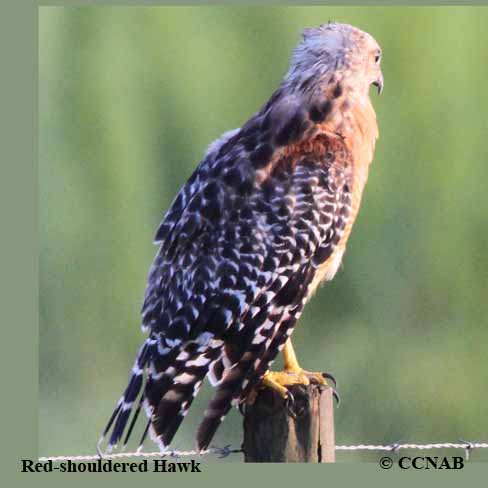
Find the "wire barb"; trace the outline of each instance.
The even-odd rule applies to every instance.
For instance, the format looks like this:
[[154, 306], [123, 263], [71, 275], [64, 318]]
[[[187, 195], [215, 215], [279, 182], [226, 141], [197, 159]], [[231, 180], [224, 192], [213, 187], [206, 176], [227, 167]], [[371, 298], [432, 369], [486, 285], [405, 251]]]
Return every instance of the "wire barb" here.
[[465, 457], [466, 461], [469, 461], [469, 458], [472, 451], [474, 447], [474, 443], [470, 441], [467, 441], [463, 439], [459, 439], [459, 441], [465, 444], [464, 451], [465, 449]]

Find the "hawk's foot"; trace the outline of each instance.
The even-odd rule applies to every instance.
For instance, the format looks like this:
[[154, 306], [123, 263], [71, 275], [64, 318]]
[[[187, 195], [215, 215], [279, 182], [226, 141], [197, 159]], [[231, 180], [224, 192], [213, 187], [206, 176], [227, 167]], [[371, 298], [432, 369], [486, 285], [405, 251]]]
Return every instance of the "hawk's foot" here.
[[290, 399], [290, 393], [287, 387], [288, 386], [299, 384], [306, 386], [310, 384], [317, 384], [325, 386], [330, 386], [326, 378], [333, 378], [329, 375], [326, 375], [322, 373], [312, 372], [298, 368], [294, 368], [276, 372], [272, 372], [268, 371], [263, 378], [260, 387], [269, 388], [276, 392], [284, 399]]
[[[335, 388], [336, 384], [335, 378], [331, 375], [327, 373], [312, 372], [300, 368], [292, 370], [286, 369], [282, 371], [276, 372], [267, 371], [257, 386], [250, 391], [244, 401], [239, 405], [239, 409], [242, 415], [245, 415], [246, 409], [254, 404], [258, 396], [260, 390], [268, 389], [277, 393], [285, 403], [288, 412], [291, 417], [296, 418], [298, 414], [296, 400], [289, 387], [296, 385], [300, 385], [307, 386], [311, 384], [331, 388], [333, 396], [339, 405], [339, 396]], [[297, 394], [296, 390], [293, 391]]]
[[248, 394], [246, 401], [247, 405], [252, 405], [257, 397], [257, 389], [268, 388], [274, 391], [290, 405], [294, 402], [293, 396], [287, 387], [294, 385], [302, 385], [307, 386], [311, 384], [321, 385], [327, 387], [331, 387], [334, 396], [339, 404], [339, 397], [336, 391], [336, 382], [334, 377], [329, 373], [312, 372], [302, 369], [298, 363], [290, 338], [285, 343], [283, 351], [284, 361], [284, 370], [279, 372], [273, 372], [267, 371], [263, 377], [259, 385]]

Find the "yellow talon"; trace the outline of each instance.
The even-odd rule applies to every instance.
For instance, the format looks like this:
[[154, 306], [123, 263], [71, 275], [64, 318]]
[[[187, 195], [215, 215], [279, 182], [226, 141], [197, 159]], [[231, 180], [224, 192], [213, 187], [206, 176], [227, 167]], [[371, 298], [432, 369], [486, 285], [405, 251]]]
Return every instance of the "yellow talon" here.
[[313, 383], [328, 386], [328, 382], [322, 373], [310, 372], [301, 368], [298, 363], [290, 339], [288, 339], [283, 350], [284, 360], [284, 370], [279, 372], [272, 372], [268, 371], [263, 378], [260, 387], [269, 388], [278, 393], [284, 400], [289, 397], [287, 386], [298, 384], [307, 385]]
[[288, 379], [283, 377], [288, 373], [282, 372], [270, 372], [268, 371], [263, 378], [260, 386], [264, 388], [268, 388], [274, 391], [284, 399], [288, 399], [288, 390], [284, 385], [292, 384], [284, 382]]

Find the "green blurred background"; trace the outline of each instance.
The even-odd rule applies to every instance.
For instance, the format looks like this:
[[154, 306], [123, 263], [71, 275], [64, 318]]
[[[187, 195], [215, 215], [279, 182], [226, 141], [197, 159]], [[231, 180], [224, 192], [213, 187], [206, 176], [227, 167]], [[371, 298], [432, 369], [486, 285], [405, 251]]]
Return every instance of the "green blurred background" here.
[[[384, 95], [372, 93], [381, 132], [361, 212], [337, 279], [320, 290], [305, 311], [293, 338], [300, 358], [307, 369], [332, 371], [338, 378], [342, 402], [336, 413], [337, 444], [442, 441], [487, 439], [488, 344], [488, 228], [488, 99], [486, 92], [488, 73], [488, 10], [483, 8], [233, 7], [93, 7], [71, 8], [41, 7], [40, 14], [39, 95], [40, 165], [40, 455], [89, 454], [126, 383], [133, 357], [143, 337], [138, 324], [147, 271], [157, 249], [151, 244], [155, 229], [177, 191], [192, 172], [208, 144], [226, 130], [242, 125], [268, 98], [280, 81], [302, 29], [333, 20], [350, 23], [370, 32], [383, 47]], [[192, 448], [192, 436], [210, 391], [204, 390], [174, 441], [174, 448]], [[215, 445], [241, 445], [241, 416], [233, 410], [217, 434]], [[378, 459], [376, 454], [338, 454], [341, 461]], [[472, 458], [488, 460], [488, 453], [476, 452]]]

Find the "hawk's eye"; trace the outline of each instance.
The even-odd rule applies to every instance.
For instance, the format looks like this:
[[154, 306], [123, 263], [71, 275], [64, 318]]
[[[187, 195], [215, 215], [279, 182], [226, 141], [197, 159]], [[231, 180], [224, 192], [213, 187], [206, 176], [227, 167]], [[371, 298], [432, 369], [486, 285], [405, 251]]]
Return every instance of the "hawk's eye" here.
[[381, 59], [381, 52], [379, 51], [378, 50], [375, 54], [375, 63], [378, 64], [380, 63]]

